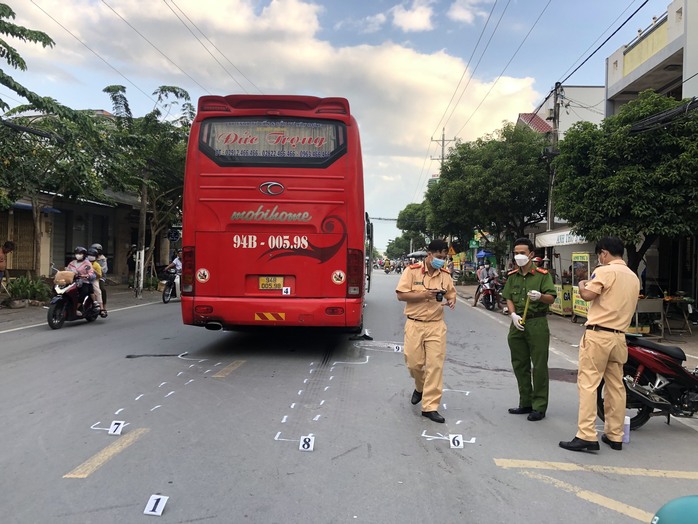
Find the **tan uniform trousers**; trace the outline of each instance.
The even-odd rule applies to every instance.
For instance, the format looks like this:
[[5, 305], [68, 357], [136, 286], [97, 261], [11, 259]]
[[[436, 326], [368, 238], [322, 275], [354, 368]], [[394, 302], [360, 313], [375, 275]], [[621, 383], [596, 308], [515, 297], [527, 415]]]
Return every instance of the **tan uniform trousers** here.
[[415, 389], [422, 392], [422, 411], [437, 411], [442, 397], [443, 369], [446, 352], [446, 341], [447, 327], [445, 321], [421, 322], [407, 319], [405, 326], [404, 351], [406, 364], [415, 382]]
[[611, 441], [621, 442], [623, 435], [623, 426], [626, 409], [626, 392], [623, 380], [623, 365], [627, 359], [627, 347], [624, 334], [618, 334], [610, 332], [586, 330], [581, 340], [579, 350], [578, 390], [580, 404], [579, 409], [577, 438], [593, 442], [598, 439], [595, 424], [597, 416], [597, 390], [602, 378], [605, 382], [604, 391], [605, 423], [604, 432]]

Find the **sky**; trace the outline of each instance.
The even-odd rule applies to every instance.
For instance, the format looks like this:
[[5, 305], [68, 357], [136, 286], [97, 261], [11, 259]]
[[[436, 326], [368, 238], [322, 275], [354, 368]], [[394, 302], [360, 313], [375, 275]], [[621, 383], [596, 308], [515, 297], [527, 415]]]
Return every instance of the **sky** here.
[[[447, 141], [446, 150], [456, 142], [474, 140], [500, 129], [505, 121], [515, 122], [519, 113], [533, 112], [559, 80], [568, 85], [605, 85], [605, 59], [666, 11], [670, 0], [364, 0], [0, 0], [16, 12], [15, 24], [47, 33], [56, 42], [53, 48], [11, 40], [27, 63], [28, 71], [9, 70], [3, 61], [0, 67], [27, 88], [76, 109], [112, 109], [105, 86], [124, 85], [134, 116], [141, 116], [155, 107], [153, 91], [163, 84], [187, 89], [194, 103], [205, 94], [292, 94], [347, 98], [360, 127], [364, 162], [366, 209], [374, 220], [375, 244], [380, 251], [401, 233], [392, 220], [407, 204], [422, 202], [428, 179], [439, 173], [442, 131]], [[637, 14], [568, 80], [564, 79], [638, 8]], [[12, 107], [26, 101], [1, 85], [0, 97]]]

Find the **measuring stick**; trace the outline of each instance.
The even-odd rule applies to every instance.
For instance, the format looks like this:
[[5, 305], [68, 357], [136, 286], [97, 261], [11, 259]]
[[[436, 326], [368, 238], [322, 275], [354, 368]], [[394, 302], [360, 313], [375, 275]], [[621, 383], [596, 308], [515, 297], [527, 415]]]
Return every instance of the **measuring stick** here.
[[531, 298], [527, 295], [526, 301], [522, 318], [521, 317], [520, 323], [521, 325], [525, 325], [528, 307], [529, 307], [530, 299]]

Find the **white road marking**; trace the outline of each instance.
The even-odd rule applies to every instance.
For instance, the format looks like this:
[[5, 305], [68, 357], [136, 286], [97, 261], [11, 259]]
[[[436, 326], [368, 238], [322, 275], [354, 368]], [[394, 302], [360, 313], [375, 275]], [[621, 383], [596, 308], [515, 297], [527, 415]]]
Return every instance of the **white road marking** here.
[[321, 415], [316, 415], [313, 419], [313, 421], [316, 421], [320, 419], [321, 417]]
[[287, 416], [284, 416], [281, 421], [281, 423], [285, 423], [287, 420]]
[[194, 381], [194, 379], [190, 379], [189, 381], [184, 384], [187, 385]]
[[136, 399], [136, 401], [140, 399], [145, 395], [143, 394], [141, 394], [134, 399], [135, 401]]
[[175, 391], [171, 391], [163, 398], [166, 398], [170, 396], [175, 393]]
[[117, 415], [123, 411], [124, 411], [124, 408], [121, 408], [119, 409], [113, 414]]
[[163, 382], [157, 387], [160, 388], [164, 385], [168, 383], [167, 382]]
[[150, 410], [151, 412], [163, 406], [161, 405], [157, 405], [155, 406]]
[[295, 402], [291, 404], [290, 407], [291, 409], [295, 408], [296, 403]]

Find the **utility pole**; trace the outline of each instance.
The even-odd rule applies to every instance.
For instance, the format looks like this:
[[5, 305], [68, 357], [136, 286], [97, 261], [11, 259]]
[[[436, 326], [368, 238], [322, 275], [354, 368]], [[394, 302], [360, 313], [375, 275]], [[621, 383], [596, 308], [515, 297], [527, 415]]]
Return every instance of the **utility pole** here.
[[457, 138], [446, 140], [445, 137], [445, 128], [442, 128], [442, 136], [441, 140], [436, 140], [432, 138], [431, 141], [434, 142], [441, 143], [441, 156], [436, 158], [431, 157], [432, 160], [439, 160], [441, 165], [441, 169], [442, 171], [445, 159], [445, 148], [447, 143], [455, 142]]
[[[548, 156], [547, 154], [550, 163], [558, 153], [559, 126], [560, 110], [560, 98], [562, 94], [562, 86], [560, 82], [556, 82], [553, 97], [553, 111], [552, 128], [551, 147]], [[547, 232], [553, 229], [554, 218], [553, 191], [555, 179], [555, 172], [553, 168], [549, 167], [550, 172], [549, 181], [549, 189], [547, 213]]]

